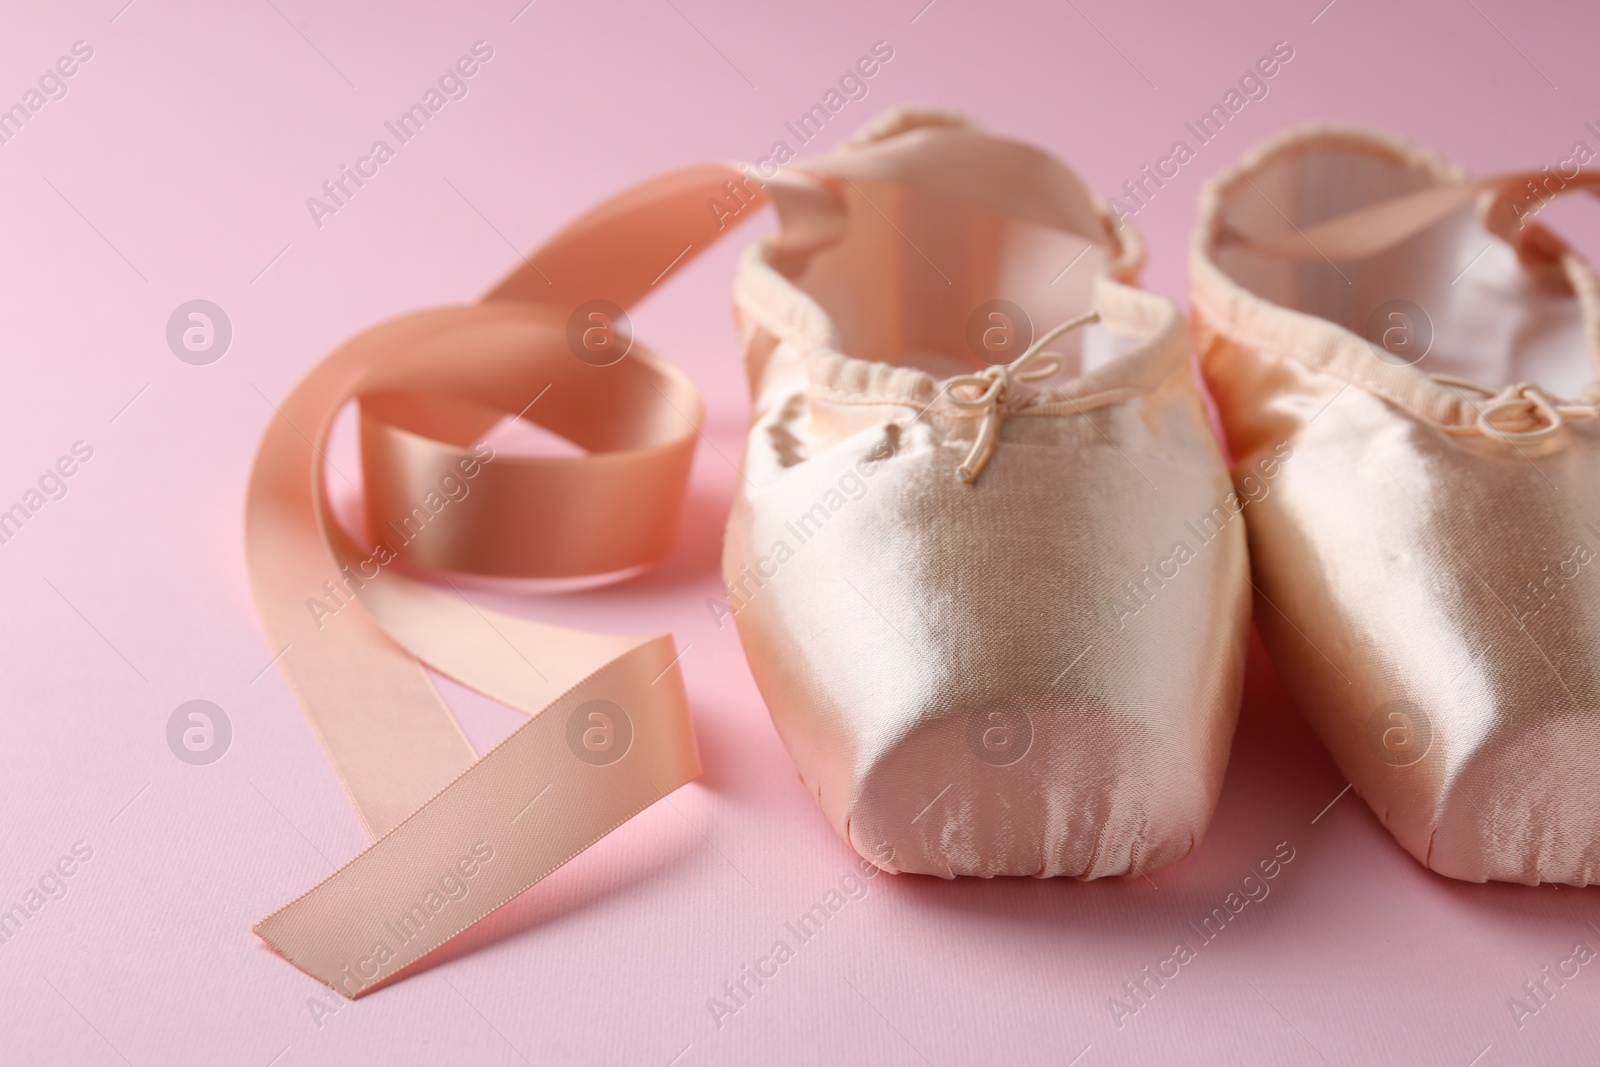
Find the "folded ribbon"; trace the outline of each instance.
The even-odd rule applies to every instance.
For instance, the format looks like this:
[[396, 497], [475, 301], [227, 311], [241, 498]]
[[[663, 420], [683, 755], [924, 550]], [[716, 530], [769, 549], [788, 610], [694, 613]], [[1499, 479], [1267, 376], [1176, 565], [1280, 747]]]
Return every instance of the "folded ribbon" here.
[[[700, 773], [697, 749], [671, 636], [643, 638], [581, 632], [506, 616], [384, 565], [396, 558], [427, 567], [486, 575], [554, 577], [606, 573], [655, 562], [669, 552], [703, 414], [691, 381], [618, 328], [619, 314], [724, 234], [728, 200], [753, 208], [765, 195], [733, 167], [707, 164], [663, 175], [608, 200], [565, 229], [476, 305], [406, 315], [356, 336], [319, 364], [280, 405], [260, 447], [248, 495], [245, 546], [258, 610], [281, 665], [374, 844], [308, 892], [255, 925], [255, 931], [296, 966], [349, 997], [368, 993], [526, 889], [632, 816]], [[352, 399], [360, 403], [363, 486], [370, 550], [337, 523], [325, 488], [325, 444], [337, 413]], [[508, 738], [479, 760], [424, 670], [424, 664], [531, 717]], [[473, 444], [506, 416], [527, 418], [589, 450], [577, 457], [493, 456]], [[446, 504], [437, 487], [471, 477], [473, 492]]]

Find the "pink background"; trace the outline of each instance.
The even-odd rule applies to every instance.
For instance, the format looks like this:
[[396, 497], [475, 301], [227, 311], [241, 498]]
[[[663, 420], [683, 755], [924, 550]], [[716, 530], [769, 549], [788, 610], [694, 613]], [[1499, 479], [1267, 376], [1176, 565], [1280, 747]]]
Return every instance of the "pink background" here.
[[[265, 949], [248, 927], [363, 847], [360, 829], [257, 630], [242, 563], [241, 511], [249, 463], [276, 401], [338, 341], [393, 314], [478, 295], [554, 228], [605, 193], [660, 169], [708, 158], [756, 159], [878, 39], [896, 54], [822, 137], [830, 145], [887, 104], [940, 102], [1057, 152], [1104, 194], [1154, 160], [1276, 40], [1290, 41], [1295, 59], [1135, 220], [1152, 248], [1149, 285], [1182, 301], [1188, 228], [1201, 179], [1281, 127], [1317, 117], [1402, 131], [1481, 172], [1559, 161], [1600, 115], [1600, 12], [1585, 2], [1482, 0], [1399, 5], [1368, 0], [1176, 4], [935, 2], [759, 5], [712, 0], [452, 4], [318, 4], [303, 0], [99, 0], [9, 8], [0, 35], [0, 104], [15, 100], [77, 39], [95, 55], [0, 153], [5, 383], [0, 395], [0, 507], [14, 502], [79, 438], [95, 456], [0, 554], [0, 663], [6, 730], [0, 790], [0, 907], [9, 906], [79, 839], [94, 856], [0, 953], [0, 1063], [58, 1063], [850, 1063], [1588, 1063], [1600, 1058], [1600, 961], [1587, 967], [1519, 1030], [1506, 1001], [1581, 939], [1600, 949], [1600, 898], [1579, 889], [1459, 884], [1430, 875], [1399, 849], [1352, 794], [1316, 745], [1257, 647], [1227, 785], [1209, 839], [1181, 865], [1134, 882], [876, 880], [719, 1030], [705, 1004], [855, 864], [821, 818], [772, 730], [731, 627], [718, 632], [707, 611], [734, 470], [702, 448], [677, 555], [640, 580], [553, 598], [477, 588], [481, 601], [588, 628], [677, 634], [707, 772], [484, 923], [433, 969], [329, 1015], [312, 1010], [322, 988]], [[636, 314], [639, 332], [701, 383], [717, 449], [737, 456], [745, 412], [726, 299], [736, 241], [708, 257]], [[304, 203], [479, 38], [496, 54], [455, 101], [319, 231]], [[1108, 999], [1159, 959], [1280, 841], [1295, 853], [1270, 890], [1118, 1029]], [[163, 334], [171, 310], [200, 296], [224, 307], [236, 333], [225, 359], [199, 368], [173, 358]], [[235, 735], [220, 763], [189, 767], [166, 748], [172, 709], [199, 697], [224, 707]], [[512, 713], [447, 686], [475, 742], [485, 747], [515, 725]]]

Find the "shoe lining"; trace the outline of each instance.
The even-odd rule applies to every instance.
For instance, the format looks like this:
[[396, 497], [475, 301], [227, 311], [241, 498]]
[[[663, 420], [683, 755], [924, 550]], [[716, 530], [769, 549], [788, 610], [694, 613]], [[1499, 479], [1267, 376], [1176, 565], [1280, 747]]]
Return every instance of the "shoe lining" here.
[[[1228, 246], [1216, 249], [1216, 264], [1239, 285], [1276, 304], [1327, 319], [1377, 344], [1391, 321], [1385, 303], [1402, 299], [1421, 309], [1432, 332], [1432, 344], [1414, 366], [1421, 371], [1471, 379], [1496, 388], [1527, 380], [1558, 396], [1576, 397], [1592, 376], [1579, 303], [1572, 295], [1542, 290], [1522, 268], [1510, 246], [1487, 231], [1476, 208], [1469, 207], [1389, 250], [1361, 261], [1293, 261]], [[1227, 192], [1220, 215], [1224, 227], [1251, 234], [1281, 233], [1286, 220], [1301, 228], [1436, 183], [1434, 175], [1379, 142], [1357, 147], [1305, 146], [1270, 158]]]
[[[998, 360], [986, 360], [971, 336], [975, 317], [980, 335], [994, 301], [1006, 301], [1021, 309], [1026, 320], [1013, 359], [1026, 347], [1026, 334], [1036, 337], [1091, 308], [1095, 279], [1105, 273], [1114, 253], [1109, 247], [903, 184], [857, 180], [842, 189], [849, 219], [839, 240], [816, 251], [791, 279], [830, 315], [845, 353], [859, 359], [913, 367], [940, 378], [969, 373]], [[1146, 341], [1099, 325], [1074, 331], [1050, 346], [1064, 357], [1062, 370], [1051, 380], [1067, 381], [1139, 348]]]

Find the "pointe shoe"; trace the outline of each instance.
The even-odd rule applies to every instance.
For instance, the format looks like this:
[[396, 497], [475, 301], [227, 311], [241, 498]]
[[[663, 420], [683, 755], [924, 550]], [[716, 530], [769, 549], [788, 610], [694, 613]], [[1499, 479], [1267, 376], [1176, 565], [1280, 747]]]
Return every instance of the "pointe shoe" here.
[[725, 600], [710, 605], [720, 627], [732, 617], [777, 729], [828, 820], [854, 849], [884, 870], [935, 875], [1134, 876], [1180, 860], [1201, 840], [1218, 796], [1239, 703], [1249, 610], [1245, 540], [1229, 481], [1190, 368], [1187, 325], [1174, 303], [1132, 287], [1141, 248], [1069, 171], [1036, 149], [982, 132], [946, 112], [896, 111], [832, 154], [791, 166], [767, 185], [782, 221], [781, 233], [746, 250], [734, 291], [754, 410], [724, 549]]
[[1225, 426], [1248, 529], [1260, 628], [1285, 681], [1341, 769], [1401, 845], [1430, 869], [1456, 879], [1589, 884], [1600, 874], [1600, 446], [1600, 385], [1592, 380], [1600, 347], [1600, 282], [1586, 264], [1530, 217], [1555, 193], [1597, 185], [1571, 161], [1550, 171], [1469, 182], [1459, 171], [1401, 141], [1357, 130], [1309, 128], [1273, 140], [1209, 184], [1191, 254], [1194, 315], [1204, 374]]

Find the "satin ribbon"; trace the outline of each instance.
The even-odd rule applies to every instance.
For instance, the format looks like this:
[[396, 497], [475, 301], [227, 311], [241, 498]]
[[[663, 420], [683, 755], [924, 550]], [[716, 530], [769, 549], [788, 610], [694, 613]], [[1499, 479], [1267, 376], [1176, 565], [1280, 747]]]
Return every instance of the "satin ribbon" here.
[[[729, 231], [709, 204], [727, 204], [734, 190], [753, 208], [764, 195], [731, 166], [707, 165], [673, 172], [622, 193], [571, 224], [478, 304], [406, 315], [356, 336], [317, 366], [279, 406], [261, 445], [247, 498], [246, 549], [259, 614], [290, 683], [374, 844], [315, 887], [257, 924], [255, 931], [296, 966], [350, 997], [368, 993], [529, 887], [645, 807], [698, 775], [699, 761], [673, 639], [588, 633], [524, 620], [474, 606], [459, 591], [429, 585], [390, 566], [390, 556], [424, 567], [486, 575], [551, 577], [607, 573], [653, 563], [670, 551], [703, 409], [690, 380], [638, 342], [608, 366], [604, 347], [627, 345], [605, 311], [582, 310], [600, 300], [625, 310]], [[324, 450], [336, 413], [358, 400], [368, 542], [359, 543], [337, 523], [327, 495]], [[425, 672], [424, 665], [530, 716], [528, 722], [479, 760]], [[473, 445], [502, 418], [520, 415], [590, 450], [578, 457], [488, 456]]]

